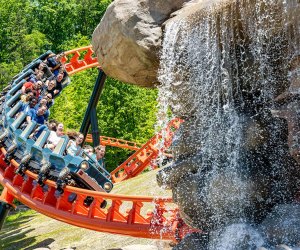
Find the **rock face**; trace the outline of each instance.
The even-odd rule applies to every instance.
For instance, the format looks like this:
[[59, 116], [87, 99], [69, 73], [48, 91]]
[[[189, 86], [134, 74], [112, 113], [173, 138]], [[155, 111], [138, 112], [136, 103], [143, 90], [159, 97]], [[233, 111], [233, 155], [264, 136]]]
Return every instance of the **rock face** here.
[[[181, 117], [186, 120], [179, 130], [173, 144], [175, 162], [173, 166], [161, 171], [158, 177], [160, 183], [172, 189], [174, 201], [179, 205], [181, 215], [188, 224], [210, 232], [220, 231], [233, 225], [242, 222], [246, 225], [260, 225], [275, 206], [292, 202], [299, 188], [300, 178], [299, 164], [300, 160], [300, 135], [299, 116], [300, 70], [299, 17], [300, 5], [299, 1], [252, 1], [248, 0], [236, 1], [225, 1], [218, 0], [191, 3], [177, 13], [177, 16], [166, 22], [159, 78], [162, 103], [168, 103], [175, 116]], [[278, 241], [272, 239], [272, 243], [277, 242], [288, 244], [293, 241], [289, 239], [291, 235], [287, 234]], [[238, 245], [249, 237], [246, 233], [236, 240]], [[270, 241], [264, 234], [257, 234], [264, 241]], [[221, 246], [208, 249], [229, 249]], [[300, 232], [296, 227], [296, 234]], [[232, 249], [244, 249], [239, 247]]]
[[101, 22], [95, 30], [93, 34], [92, 44], [94, 50], [97, 55], [100, 64], [106, 74], [122, 81], [148, 87], [154, 86], [157, 82], [157, 72], [159, 64], [159, 51], [161, 46], [162, 36], [162, 25], [170, 16], [173, 12], [181, 8], [183, 4], [190, 0], [115, 0], [108, 8]]
[[290, 245], [296, 245], [300, 243], [300, 204], [287, 204], [276, 206], [272, 212], [268, 215], [261, 225], [261, 231], [263, 231], [267, 242], [273, 245], [278, 245], [283, 242]]

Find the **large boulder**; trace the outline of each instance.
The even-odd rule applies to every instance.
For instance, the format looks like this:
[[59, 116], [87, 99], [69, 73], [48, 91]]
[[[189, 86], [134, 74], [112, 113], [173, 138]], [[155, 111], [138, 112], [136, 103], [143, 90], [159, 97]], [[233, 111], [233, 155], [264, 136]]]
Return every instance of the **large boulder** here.
[[162, 37], [162, 25], [170, 16], [173, 12], [181, 8], [184, 3], [191, 0], [115, 0], [108, 8], [100, 23], [95, 30], [93, 34], [92, 44], [94, 50], [97, 55], [99, 63], [106, 74], [122, 81], [135, 84], [142, 86], [153, 87], [157, 82], [157, 72], [159, 65], [159, 52], [161, 47]]

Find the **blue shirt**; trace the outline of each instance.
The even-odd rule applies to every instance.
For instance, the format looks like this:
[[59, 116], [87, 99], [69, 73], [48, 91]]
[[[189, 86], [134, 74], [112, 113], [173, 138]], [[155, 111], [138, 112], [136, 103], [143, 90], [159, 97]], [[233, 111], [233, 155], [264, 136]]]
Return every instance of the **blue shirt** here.
[[[43, 117], [44, 115], [45, 120], [48, 120], [50, 113], [50, 111], [48, 110], [44, 113]], [[40, 105], [38, 104], [35, 105], [37, 106], [34, 107], [37, 111], [40, 107]]]
[[105, 165], [104, 158], [102, 158], [98, 160], [99, 165], [104, 169], [106, 170]]
[[27, 113], [27, 116], [30, 116], [32, 121], [38, 122], [36, 123], [38, 124], [43, 124], [45, 123], [45, 119], [44, 115], [37, 115], [37, 110], [35, 108], [31, 108]]
[[21, 107], [19, 108], [18, 112], [23, 112], [27, 113], [30, 109], [30, 107], [28, 103], [22, 103]]
[[52, 68], [55, 68], [58, 64], [57, 60], [56, 62], [56, 58], [54, 55], [53, 57], [49, 57], [47, 60], [47, 65]]
[[59, 71], [59, 69], [58, 68], [54, 70], [54, 68], [55, 68], [59, 65], [61, 65], [61, 63], [56, 61], [56, 57], [54, 56], [47, 59], [47, 65], [52, 68], [53, 73], [56, 77], [58, 75]]

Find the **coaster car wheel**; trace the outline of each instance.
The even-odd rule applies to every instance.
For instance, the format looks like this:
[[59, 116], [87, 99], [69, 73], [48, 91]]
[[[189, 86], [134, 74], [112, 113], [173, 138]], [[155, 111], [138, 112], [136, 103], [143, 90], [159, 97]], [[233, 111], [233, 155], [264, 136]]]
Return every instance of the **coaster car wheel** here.
[[18, 174], [22, 176], [23, 178], [26, 170], [27, 170], [28, 166], [28, 164], [32, 156], [30, 155], [32, 154], [26, 154], [21, 160], [20, 164], [17, 170], [16, 169], [16, 174]]
[[44, 162], [42, 165], [41, 170], [40, 168], [40, 173], [39, 173], [37, 182], [42, 188], [45, 184], [44, 183], [46, 180], [50, 172], [50, 164], [48, 162]]

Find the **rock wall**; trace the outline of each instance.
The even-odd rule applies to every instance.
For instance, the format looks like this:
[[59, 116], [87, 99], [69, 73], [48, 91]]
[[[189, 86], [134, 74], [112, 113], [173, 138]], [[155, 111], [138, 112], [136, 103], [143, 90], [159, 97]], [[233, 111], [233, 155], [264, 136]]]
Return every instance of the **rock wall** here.
[[[172, 189], [174, 201], [179, 205], [181, 215], [188, 224], [210, 232], [210, 238], [207, 247], [196, 246], [194, 249], [255, 249], [263, 245], [270, 247], [279, 242], [293, 245], [300, 240], [300, 232], [292, 216], [288, 219], [290, 228], [295, 228], [296, 233], [290, 234], [282, 229], [276, 236], [270, 236], [266, 229], [258, 228], [275, 207], [292, 203], [299, 189], [300, 176], [299, 165], [300, 161], [299, 120], [299, 101], [298, 96], [300, 92], [299, 27], [299, 19], [300, 4], [298, 0], [282, 1], [275, 0], [263, 1], [242, 0], [238, 1], [220, 1], [194, 2], [177, 12], [177, 16], [166, 22], [159, 78], [162, 103], [168, 103], [174, 114], [185, 119], [173, 143], [174, 165], [160, 171], [158, 181], [163, 185]], [[250, 235], [254, 235], [253, 230], [257, 236], [250, 240]], [[189, 249], [185, 247], [177, 249]]]

